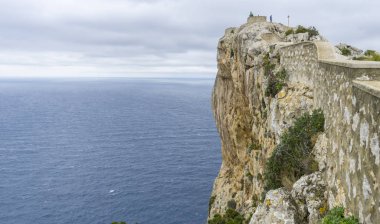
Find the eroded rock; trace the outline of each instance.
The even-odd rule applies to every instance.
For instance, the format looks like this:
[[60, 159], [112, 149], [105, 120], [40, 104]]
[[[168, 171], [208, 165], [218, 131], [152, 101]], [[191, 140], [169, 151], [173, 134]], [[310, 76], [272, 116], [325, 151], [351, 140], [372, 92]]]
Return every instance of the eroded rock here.
[[251, 219], [249, 224], [274, 224], [272, 223], [281, 224], [294, 224], [298, 223], [297, 207], [292, 197], [290, 192], [283, 188], [279, 188], [281, 189], [272, 190], [267, 193], [264, 202], [257, 207], [256, 211], [253, 215]]
[[327, 209], [326, 189], [326, 185], [321, 173], [317, 172], [312, 174], [301, 177], [298, 181], [294, 183], [292, 190], [290, 192], [283, 188], [269, 191], [266, 195], [264, 202], [258, 206], [250, 221], [250, 224], [271, 224], [276, 223], [283, 224], [317, 224], [325, 213]]

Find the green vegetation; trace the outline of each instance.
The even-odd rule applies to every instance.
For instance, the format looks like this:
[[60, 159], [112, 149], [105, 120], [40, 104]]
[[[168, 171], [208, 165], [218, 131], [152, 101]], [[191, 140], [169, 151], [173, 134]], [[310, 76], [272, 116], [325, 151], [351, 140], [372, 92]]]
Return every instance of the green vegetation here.
[[112, 224], [128, 224], [125, 222], [112, 222]]
[[291, 34], [294, 34], [294, 30], [292, 29], [290, 29], [286, 31], [285, 34], [287, 36]]
[[252, 150], [257, 151], [261, 151], [262, 147], [257, 141], [253, 141], [249, 146], [248, 148], [248, 152], [249, 154]]
[[263, 59], [264, 73], [265, 76], [269, 76], [272, 72], [272, 71], [275, 67], [275, 64], [272, 64], [270, 60], [269, 53], [267, 53], [264, 57]]
[[327, 213], [327, 214], [322, 220], [322, 224], [359, 224], [359, 223], [358, 219], [353, 216], [347, 217], [344, 216], [344, 208], [342, 207], [335, 207]]
[[268, 96], [274, 97], [277, 93], [281, 91], [281, 90], [286, 84], [285, 82], [287, 78], [287, 73], [285, 69], [284, 68], [280, 70], [280, 71], [273, 75], [273, 73], [271, 72], [269, 73], [268, 78], [268, 85], [266, 89], [265, 95]]
[[236, 201], [233, 199], [229, 200], [227, 203], [227, 207], [231, 209], [236, 209]]
[[249, 223], [249, 219], [246, 220], [242, 215], [233, 209], [228, 209], [224, 215], [216, 214], [213, 218], [208, 221], [208, 224], [247, 224]]
[[307, 28], [300, 25], [298, 26], [297, 26], [296, 30], [292, 29], [288, 29], [285, 33], [286, 37], [287, 36], [291, 34], [306, 33], [310, 34], [309, 35], [309, 37], [311, 37], [319, 35], [319, 31], [313, 26], [311, 26]]
[[249, 172], [248, 172], [245, 174], [248, 179], [251, 180], [253, 179], [253, 175]]
[[366, 50], [364, 54], [364, 56], [357, 57], [353, 58], [354, 60], [369, 61], [380, 61], [380, 54], [373, 50]]
[[300, 25], [298, 26], [297, 27], [295, 31], [296, 34], [301, 33], [308, 33], [309, 35], [309, 37], [311, 37], [319, 35], [319, 33], [317, 29], [313, 26], [311, 26], [307, 28], [304, 27]]
[[264, 177], [265, 191], [285, 186], [283, 184], [284, 177], [292, 182], [294, 182], [299, 179], [303, 175], [313, 172], [316, 167], [311, 152], [314, 144], [312, 140], [318, 132], [324, 131], [324, 116], [322, 110], [314, 110], [312, 114], [305, 113], [295, 121], [292, 127], [281, 136], [280, 142], [276, 147], [267, 162]]
[[254, 194], [253, 194], [252, 199], [252, 206], [255, 208], [258, 206], [260, 201], [258, 195]]
[[347, 56], [351, 55], [352, 54], [351, 50], [346, 47], [342, 48], [341, 51], [342, 55]]
[[210, 213], [212, 205], [214, 204], [216, 198], [215, 194], [214, 196], [211, 196], [209, 200], [208, 210], [209, 212]]
[[275, 67], [275, 64], [271, 63], [269, 55], [269, 53], [268, 53], [263, 57], [264, 74], [267, 78], [268, 76], [268, 85], [265, 94], [266, 96], [270, 96], [274, 97], [286, 84], [285, 83], [285, 79], [287, 78], [287, 74], [284, 68], [275, 74], [273, 74], [273, 71]]

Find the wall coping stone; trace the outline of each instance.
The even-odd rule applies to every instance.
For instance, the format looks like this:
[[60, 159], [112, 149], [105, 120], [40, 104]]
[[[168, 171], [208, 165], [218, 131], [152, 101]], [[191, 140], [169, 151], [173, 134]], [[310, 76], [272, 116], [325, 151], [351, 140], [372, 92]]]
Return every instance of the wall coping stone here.
[[345, 60], [343, 59], [336, 59], [336, 55], [334, 47], [332, 46], [330, 42], [324, 41], [308, 41], [304, 42], [301, 42], [292, 44], [285, 46], [280, 47], [282, 48], [286, 48], [293, 47], [299, 45], [308, 45], [313, 44], [315, 45], [317, 49], [318, 61], [324, 63], [333, 65], [342, 66], [341, 67], [366, 69], [367, 68], [379, 68], [380, 70], [380, 62], [368, 61]]
[[364, 81], [354, 80], [353, 82], [353, 86], [361, 90], [379, 98], [380, 98], [380, 81]]
[[369, 61], [360, 61], [336, 59], [323, 59], [318, 61], [333, 65], [350, 68], [365, 68], [363, 69], [370, 68], [379, 68], [380, 70], [380, 64], [379, 62]]

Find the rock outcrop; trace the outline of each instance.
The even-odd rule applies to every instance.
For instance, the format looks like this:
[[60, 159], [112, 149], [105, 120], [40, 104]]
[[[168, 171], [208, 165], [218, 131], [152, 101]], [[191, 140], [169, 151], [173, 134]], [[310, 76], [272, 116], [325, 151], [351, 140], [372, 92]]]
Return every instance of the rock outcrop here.
[[303, 177], [294, 184], [291, 192], [283, 188], [272, 190], [267, 193], [263, 203], [258, 206], [250, 221], [250, 224], [272, 223], [285, 224], [293, 224], [300, 223], [317, 224], [327, 209], [327, 200], [325, 195], [326, 189], [326, 185], [322, 177], [320, 171]]
[[[376, 90], [374, 83], [366, 84], [354, 80], [380, 80], [380, 65], [361, 62], [342, 60], [346, 58], [320, 36], [309, 37], [301, 34], [296, 37], [288, 37], [284, 34], [289, 28], [281, 24], [265, 22], [250, 22], [238, 28], [228, 28], [218, 44], [218, 70], [212, 95], [213, 110], [222, 145], [222, 163], [219, 174], [214, 183], [210, 205], [209, 218], [218, 213], [223, 214], [231, 205], [247, 217], [253, 215], [250, 223], [317, 223], [327, 209], [340, 204], [344, 205], [349, 212], [358, 216], [362, 222], [372, 223], [380, 217], [380, 212], [365, 203], [367, 201], [375, 206], [380, 205], [380, 199], [375, 199], [380, 181], [380, 173], [375, 169], [379, 164], [378, 147], [379, 137], [380, 103], [380, 90]], [[281, 135], [303, 114], [321, 107], [326, 117], [325, 132], [312, 139], [314, 146], [312, 153], [317, 164], [317, 172], [303, 177], [297, 181], [289, 182], [286, 187], [264, 192], [264, 175], [267, 160], [280, 140]], [[285, 70], [288, 74], [285, 81], [273, 84], [273, 77]], [[364, 99], [365, 106], [359, 106], [356, 97]], [[360, 161], [364, 158], [369, 158], [364, 162]], [[347, 139], [343, 137], [344, 131]], [[367, 164], [365, 169], [363, 163]]]
[[[214, 184], [213, 193], [215, 199], [210, 211], [210, 217], [217, 213], [223, 213], [227, 208], [228, 202], [232, 200], [236, 202], [238, 211], [249, 214], [257, 204], [263, 191], [263, 176], [265, 161], [279, 140], [280, 134], [291, 125], [294, 119], [304, 113], [313, 110], [313, 95], [311, 87], [301, 83], [288, 84], [275, 98], [265, 96], [265, 91], [268, 79], [264, 74], [263, 62], [268, 54], [272, 55], [271, 63], [277, 65], [274, 72], [280, 69], [277, 52], [278, 48], [287, 44], [285, 34], [287, 27], [280, 24], [264, 22], [246, 24], [240, 27], [227, 29], [225, 35], [218, 44], [218, 71], [212, 96], [213, 102], [214, 114], [219, 132], [222, 140], [222, 150], [223, 162], [218, 176]], [[248, 148], [253, 144], [260, 148], [252, 149]]]

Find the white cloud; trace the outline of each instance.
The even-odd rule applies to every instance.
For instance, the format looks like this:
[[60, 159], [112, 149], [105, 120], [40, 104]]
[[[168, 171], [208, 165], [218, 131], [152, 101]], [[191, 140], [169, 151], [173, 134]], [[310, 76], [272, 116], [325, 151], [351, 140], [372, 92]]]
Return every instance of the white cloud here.
[[276, 22], [287, 23], [287, 15], [291, 15], [291, 25], [301, 24], [306, 26], [313, 25], [319, 29], [321, 34], [334, 43], [345, 42], [364, 49], [380, 49], [380, 26], [377, 22], [380, 18], [377, 11], [380, 7], [380, 2], [371, 0], [357, 1], [336, 1], [318, 0], [306, 1], [296, 0], [292, 1], [212, 0], [68, 0], [62, 1], [40, 0], [0, 0], [0, 75], [41, 75], [56, 76], [60, 75], [87, 76], [166, 74], [216, 74], [216, 46], [226, 27], [242, 25], [250, 11], [263, 15], [272, 15]]

